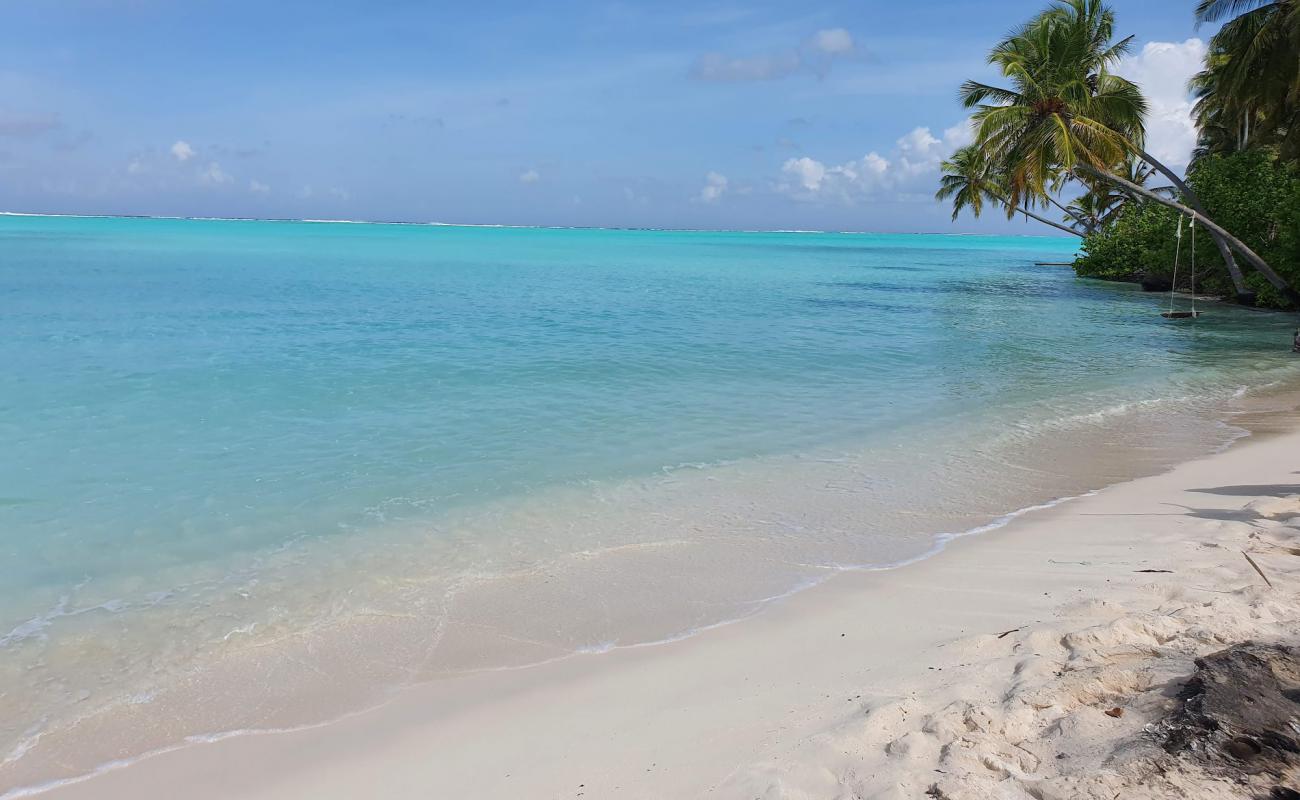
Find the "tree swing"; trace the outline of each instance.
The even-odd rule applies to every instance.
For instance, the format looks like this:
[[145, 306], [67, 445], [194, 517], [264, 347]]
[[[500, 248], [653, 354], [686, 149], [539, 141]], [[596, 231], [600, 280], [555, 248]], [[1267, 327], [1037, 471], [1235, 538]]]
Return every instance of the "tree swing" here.
[[1200, 312], [1196, 310], [1195, 255], [1195, 228], [1194, 217], [1189, 218], [1187, 224], [1190, 232], [1191, 268], [1191, 305], [1190, 310], [1175, 310], [1175, 300], [1179, 262], [1183, 229], [1183, 217], [1180, 213], [1176, 236], [1176, 245], [1173, 275], [1171, 282], [1169, 310], [1160, 315], [1167, 319], [1194, 319], [1200, 316]]

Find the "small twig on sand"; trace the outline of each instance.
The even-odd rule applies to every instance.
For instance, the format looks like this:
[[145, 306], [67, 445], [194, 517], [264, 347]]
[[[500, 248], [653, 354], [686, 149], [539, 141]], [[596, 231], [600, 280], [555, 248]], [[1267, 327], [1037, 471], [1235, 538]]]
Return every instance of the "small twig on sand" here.
[[1019, 743], [1013, 743], [1013, 746], [1019, 749], [1028, 754], [1037, 760], [1040, 758], [1030, 750]]
[[1271, 589], [1273, 585], [1269, 579], [1251, 556], [1244, 551], [1241, 553], [1252, 567], [1260, 576]]
[[997, 635], [996, 639], [1001, 639], [1013, 633], [1023, 630], [1023, 626], [1014, 629], [1008, 630]]
[[1164, 569], [1142, 569], [1134, 571], [1137, 573], [1172, 573], [1172, 570]]

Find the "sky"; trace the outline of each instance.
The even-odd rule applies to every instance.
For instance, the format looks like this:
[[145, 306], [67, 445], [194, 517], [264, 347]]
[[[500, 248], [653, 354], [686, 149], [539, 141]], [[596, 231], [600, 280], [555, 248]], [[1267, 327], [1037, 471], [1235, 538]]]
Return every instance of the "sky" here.
[[[932, 200], [940, 161], [970, 137], [956, 89], [965, 78], [995, 81], [984, 56], [1001, 35], [1045, 6], [1040, 2], [759, 1], [677, 2], [372, 2], [204, 0], [0, 0], [0, 208], [7, 211], [639, 227], [1045, 233], [1048, 229], [992, 214], [950, 222], [950, 209]], [[1194, 143], [1185, 84], [1200, 62], [1209, 31], [1194, 29], [1191, 0], [1114, 0], [1119, 32], [1136, 37], [1133, 52], [1118, 71], [1141, 85], [1152, 104], [1148, 151], [1184, 165]]]

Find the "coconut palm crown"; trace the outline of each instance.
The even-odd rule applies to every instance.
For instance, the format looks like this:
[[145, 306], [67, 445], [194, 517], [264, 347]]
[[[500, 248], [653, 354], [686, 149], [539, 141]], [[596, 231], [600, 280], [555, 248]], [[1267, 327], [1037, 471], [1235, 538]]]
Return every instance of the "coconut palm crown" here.
[[1279, 145], [1290, 158], [1300, 154], [1300, 127], [1296, 120], [1300, 101], [1300, 2], [1295, 0], [1200, 0], [1195, 11], [1198, 23], [1226, 21], [1211, 39], [1204, 70], [1193, 79], [1192, 88], [1198, 99], [1195, 111], [1201, 135], [1201, 155], [1212, 152], [1232, 152], [1256, 143]]
[[963, 210], [969, 210], [974, 217], [979, 217], [983, 211], [985, 199], [989, 198], [989, 178], [985, 161], [979, 148], [973, 145], [967, 145], [956, 150], [949, 159], [942, 162], [941, 169], [940, 187], [935, 196], [938, 201], [952, 199], [952, 219], [956, 221]]
[[1111, 69], [1129, 49], [1132, 36], [1113, 43], [1114, 13], [1099, 0], [1060, 0], [1009, 35], [993, 49], [988, 59], [1009, 82], [1009, 89], [968, 80], [960, 89], [961, 103], [976, 110], [973, 116], [978, 141], [989, 161], [999, 164], [1007, 179], [1007, 191], [1014, 204], [1032, 203], [1046, 196], [1049, 186], [1060, 173], [1081, 164], [1109, 171], [1142, 145], [1147, 104], [1136, 85], [1112, 73]]

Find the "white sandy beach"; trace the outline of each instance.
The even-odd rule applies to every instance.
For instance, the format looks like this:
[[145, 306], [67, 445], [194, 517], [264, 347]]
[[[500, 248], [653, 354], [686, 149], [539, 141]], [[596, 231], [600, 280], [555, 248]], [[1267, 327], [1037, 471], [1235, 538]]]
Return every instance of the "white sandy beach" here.
[[[940, 556], [887, 572], [848, 574], [780, 602], [760, 615], [674, 643], [584, 656], [522, 670], [479, 673], [407, 689], [385, 706], [307, 731], [235, 737], [167, 752], [43, 794], [49, 798], [250, 798], [834, 798], [1111, 798], [1240, 797], [1244, 788], [1197, 772], [1153, 768], [1153, 744], [1143, 727], [1162, 715], [1195, 657], [1245, 639], [1276, 640], [1300, 635], [1300, 432], [1257, 437], [1221, 453], [1022, 517], [998, 531], [954, 541]], [[1242, 555], [1249, 552], [1275, 585], [1270, 589]]]

